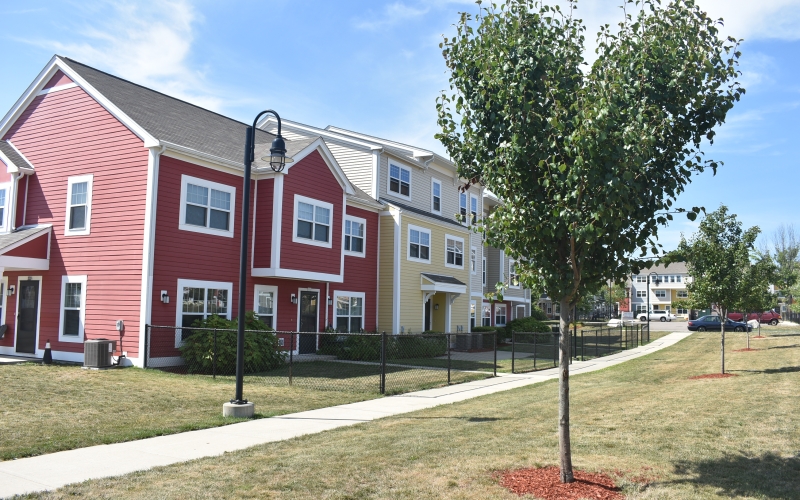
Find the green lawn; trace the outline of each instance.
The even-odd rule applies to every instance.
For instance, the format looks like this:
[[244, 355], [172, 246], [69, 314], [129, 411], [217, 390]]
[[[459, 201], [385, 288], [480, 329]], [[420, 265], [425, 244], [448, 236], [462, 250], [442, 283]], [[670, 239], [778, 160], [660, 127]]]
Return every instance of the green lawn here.
[[[744, 347], [744, 334], [728, 334], [728, 369], [738, 376], [725, 379], [689, 380], [691, 376], [717, 372], [719, 365], [719, 334], [695, 334], [675, 346], [605, 370], [574, 376], [571, 380], [573, 458], [576, 468], [612, 474], [630, 499], [791, 499], [800, 497], [800, 332], [770, 332], [768, 339], [752, 341], [754, 352], [733, 352]], [[133, 498], [428, 499], [518, 499], [498, 486], [492, 471], [511, 468], [557, 464], [557, 381], [545, 383], [390, 418], [149, 471], [69, 486], [42, 497]]]

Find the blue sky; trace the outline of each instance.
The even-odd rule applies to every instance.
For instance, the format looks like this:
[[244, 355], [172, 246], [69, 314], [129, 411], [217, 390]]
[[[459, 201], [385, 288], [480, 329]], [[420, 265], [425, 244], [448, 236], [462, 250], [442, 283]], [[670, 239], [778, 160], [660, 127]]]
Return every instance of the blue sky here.
[[[122, 77], [248, 122], [260, 109], [273, 108], [287, 118], [318, 126], [335, 125], [443, 152], [433, 136], [436, 131], [435, 98], [448, 82], [439, 46], [443, 34], [450, 34], [461, 10], [476, 11], [472, 0], [310, 1], [297, 0], [241, 1], [182, 0], [164, 1], [4, 1], [0, 3], [0, 48], [5, 66], [0, 81], [0, 107], [4, 115], [54, 53], [65, 55]], [[800, 100], [800, 0], [697, 0], [714, 17], [725, 17], [725, 32], [742, 39], [742, 81], [748, 92], [718, 131], [716, 143], [706, 149], [709, 157], [725, 162], [715, 177], [709, 172], [698, 176], [678, 200], [678, 206], [704, 206], [711, 211], [724, 202], [748, 226], [759, 225], [767, 237], [780, 224], [793, 224], [800, 194], [800, 175], [797, 170]], [[577, 11], [593, 34], [601, 23], [615, 23], [620, 17], [619, 2], [610, 0], [582, 0]], [[697, 225], [680, 218], [660, 235], [665, 249], [675, 248], [681, 233], [690, 234]]]

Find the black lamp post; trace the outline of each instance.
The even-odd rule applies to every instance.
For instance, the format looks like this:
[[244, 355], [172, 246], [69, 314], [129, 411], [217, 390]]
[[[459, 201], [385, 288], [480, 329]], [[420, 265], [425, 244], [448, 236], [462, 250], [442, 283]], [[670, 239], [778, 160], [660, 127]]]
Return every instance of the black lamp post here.
[[650, 285], [652, 277], [655, 276], [655, 284], [657, 285], [661, 283], [660, 277], [657, 272], [652, 272], [648, 275], [647, 286], [647, 309], [646, 313], [648, 334], [648, 340], [650, 337]]
[[257, 115], [252, 126], [247, 126], [244, 157], [244, 180], [242, 214], [239, 288], [238, 301], [237, 350], [236, 381], [235, 398], [229, 402], [234, 405], [245, 405], [249, 402], [243, 398], [243, 387], [245, 328], [245, 314], [247, 271], [248, 229], [249, 231], [251, 166], [255, 158], [255, 131], [258, 120], [264, 115], [269, 113], [276, 117], [278, 125], [277, 135], [273, 142], [270, 150], [269, 163], [273, 171], [280, 172], [284, 169], [286, 161], [286, 148], [284, 140], [281, 135], [281, 121], [279, 116], [274, 110], [265, 110]]

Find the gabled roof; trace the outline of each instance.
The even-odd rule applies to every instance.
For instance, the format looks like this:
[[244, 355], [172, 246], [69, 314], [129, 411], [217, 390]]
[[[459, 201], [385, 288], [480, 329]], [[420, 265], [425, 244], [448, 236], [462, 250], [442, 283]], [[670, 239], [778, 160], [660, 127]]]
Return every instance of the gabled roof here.
[[423, 277], [427, 279], [432, 282], [437, 283], [455, 285], [459, 285], [466, 286], [466, 284], [455, 278], [451, 276], [433, 274], [431, 273], [421, 273]]
[[12, 169], [25, 170], [33, 171], [34, 169], [32, 165], [6, 140], [0, 140], [0, 161], [6, 164], [6, 166]]
[[420, 209], [392, 200], [384, 198], [380, 198], [380, 202], [384, 204], [393, 205], [405, 211], [424, 216], [428, 218], [454, 225], [463, 230], [467, 230], [469, 229], [459, 222], [454, 219], [456, 218], [451, 219]]

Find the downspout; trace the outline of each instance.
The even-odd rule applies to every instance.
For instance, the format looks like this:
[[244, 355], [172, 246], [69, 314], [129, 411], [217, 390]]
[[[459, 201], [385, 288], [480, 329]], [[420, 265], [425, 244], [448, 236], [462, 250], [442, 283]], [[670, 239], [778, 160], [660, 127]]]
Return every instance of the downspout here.
[[22, 225], [26, 225], [27, 206], [28, 192], [30, 181], [30, 177], [28, 177], [27, 179], [26, 177], [25, 192], [24, 202], [23, 209], [23, 216]]
[[330, 297], [330, 282], [326, 282], [326, 294], [325, 307], [326, 311], [325, 312], [325, 329], [323, 330], [327, 330], [329, 323], [329, 317], [330, 307], [329, 303]]
[[8, 228], [9, 226], [9, 232], [13, 232], [16, 228], [16, 223], [17, 203], [18, 197], [19, 181], [22, 176], [19, 172], [11, 172], [13, 187], [10, 194], [8, 215], [9, 219]]
[[373, 199], [378, 200], [379, 192], [379, 176], [381, 153], [383, 152], [383, 148], [376, 148], [372, 150], [373, 159], [372, 157], [372, 178], [371, 195]]

